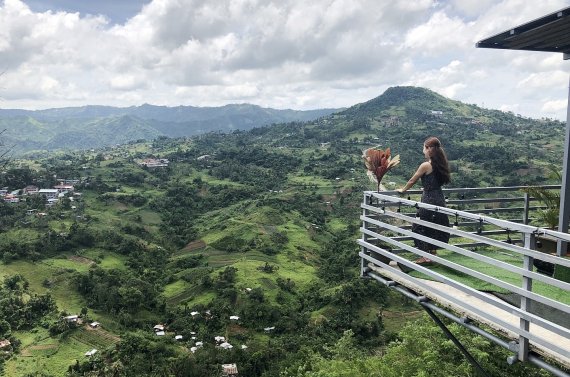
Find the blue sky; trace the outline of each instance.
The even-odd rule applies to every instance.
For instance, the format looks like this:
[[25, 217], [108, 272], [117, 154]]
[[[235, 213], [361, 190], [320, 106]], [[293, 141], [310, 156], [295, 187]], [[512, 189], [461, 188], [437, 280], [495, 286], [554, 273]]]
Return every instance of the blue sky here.
[[546, 117], [566, 120], [570, 61], [563, 61], [561, 54], [481, 49], [474, 48], [477, 41], [570, 5], [570, 0], [543, 0], [539, 2], [519, 0], [241, 0], [96, 0], [2, 0], [0, 4], [0, 99], [0, 107], [34, 109], [88, 105], [132, 106], [146, 103], [168, 106], [219, 106], [231, 103], [251, 103], [266, 107], [301, 109], [347, 107], [376, 97], [392, 86], [407, 85], [426, 87], [454, 100], [537, 118]]
[[112, 23], [123, 23], [134, 16], [141, 11], [142, 6], [151, 2], [150, 0], [60, 0], [27, 0], [23, 1], [29, 6], [32, 11], [37, 12], [42, 12], [51, 11], [56, 12], [61, 11], [73, 13], [78, 12], [84, 17], [88, 15], [103, 15], [109, 18]]

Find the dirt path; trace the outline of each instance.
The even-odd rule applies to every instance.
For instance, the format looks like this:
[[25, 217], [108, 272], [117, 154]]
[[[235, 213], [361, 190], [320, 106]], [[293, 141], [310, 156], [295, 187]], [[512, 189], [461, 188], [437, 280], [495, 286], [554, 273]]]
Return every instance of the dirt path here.
[[27, 347], [26, 347], [20, 351], [20, 355], [24, 357], [28, 357], [32, 356], [31, 351], [38, 350], [42, 350], [57, 349], [59, 345], [55, 344], [45, 344], [43, 345], [31, 345]]
[[68, 256], [68, 259], [82, 264], [86, 264], [90, 265], [95, 263], [94, 261], [88, 258], [80, 256], [72, 255], [73, 256]]
[[199, 249], [206, 247], [206, 243], [202, 240], [196, 240], [189, 243], [185, 246], [183, 250], [187, 251], [191, 251]]
[[85, 330], [90, 331], [97, 332], [97, 335], [110, 340], [114, 342], [115, 343], [119, 342], [121, 339], [120, 337], [100, 327], [94, 328], [93, 328], [87, 324], [87, 325], [84, 326]]

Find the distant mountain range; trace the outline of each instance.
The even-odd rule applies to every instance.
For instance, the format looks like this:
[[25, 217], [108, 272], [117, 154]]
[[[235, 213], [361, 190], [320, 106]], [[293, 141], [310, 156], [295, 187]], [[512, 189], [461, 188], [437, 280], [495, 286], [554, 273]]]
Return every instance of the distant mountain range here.
[[35, 111], [16, 109], [0, 109], [0, 130], [4, 130], [4, 145], [14, 145], [13, 152], [17, 154], [38, 150], [77, 149], [95, 148], [124, 143], [141, 139], [150, 140], [161, 136], [174, 137], [191, 136], [214, 131], [229, 132], [236, 130], [246, 130], [276, 123], [284, 123], [298, 121], [311, 121], [344, 109], [323, 109], [303, 111], [271, 109], [249, 104], [233, 104], [220, 107], [199, 107], [187, 106], [169, 107], [144, 104], [145, 105], [122, 108], [107, 106], [90, 106], [48, 109]]

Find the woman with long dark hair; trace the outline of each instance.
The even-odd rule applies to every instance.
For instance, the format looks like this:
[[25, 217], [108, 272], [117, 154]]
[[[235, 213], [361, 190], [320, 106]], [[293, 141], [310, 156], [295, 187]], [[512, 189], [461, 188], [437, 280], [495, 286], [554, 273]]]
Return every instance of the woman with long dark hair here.
[[[424, 141], [423, 150], [426, 161], [420, 165], [415, 173], [402, 189], [395, 190], [402, 193], [413, 187], [416, 182], [420, 179], [423, 187], [423, 192], [421, 200], [424, 203], [445, 207], [445, 198], [441, 187], [450, 182], [450, 169], [446, 154], [439, 139], [435, 137], [430, 137]], [[422, 220], [431, 222], [449, 227], [449, 220], [447, 215], [442, 213], [429, 210], [423, 208], [419, 208], [416, 215]], [[437, 230], [417, 224], [412, 224], [412, 231], [430, 238], [447, 243], [449, 240], [449, 233]], [[435, 255], [438, 247], [430, 243], [415, 239], [414, 242], [416, 248], [429, 253]], [[419, 264], [429, 264], [432, 260], [422, 257], [414, 261]]]

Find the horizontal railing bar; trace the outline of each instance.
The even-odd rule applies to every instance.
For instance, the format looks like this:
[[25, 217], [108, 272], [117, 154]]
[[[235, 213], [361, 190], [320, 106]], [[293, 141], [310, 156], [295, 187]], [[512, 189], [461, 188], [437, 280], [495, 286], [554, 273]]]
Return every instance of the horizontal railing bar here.
[[526, 198], [522, 197], [514, 197], [512, 198], [485, 198], [463, 199], [446, 199], [446, 204], [483, 204], [487, 203], [506, 202], [524, 202]]
[[[506, 231], [502, 230], [496, 230], [492, 231], [484, 231], [479, 234], [483, 235], [508, 235], [510, 234]], [[414, 239], [412, 238], [414, 237], [399, 236], [395, 236], [397, 237], [390, 237], [398, 241]], [[516, 237], [514, 233], [510, 233], [511, 239], [514, 243]], [[450, 239], [457, 238], [463, 238], [462, 236], [454, 235], [450, 235]], [[410, 229], [410, 227], [399, 227], [402, 229], [406, 230]], [[508, 243], [506, 240], [504, 241], [500, 241]]]
[[[499, 186], [495, 187], [475, 188], [444, 188], [441, 190], [445, 193], [460, 193], [464, 194], [475, 193], [483, 193], [506, 192], [513, 192], [527, 189], [533, 187], [539, 187], [544, 189], [551, 190], [560, 189], [562, 185], [542, 185], [538, 186], [515, 186], [505, 187]], [[391, 195], [401, 195], [401, 193], [397, 191], [393, 190], [389, 190], [381, 192], [384, 194]], [[424, 190], [409, 190], [405, 192], [408, 194], [422, 194]], [[376, 193], [373, 191], [364, 191], [364, 193]]]
[[[499, 208], [485, 209], [486, 208], [480, 209], [464, 210], [465, 212], [472, 213], [496, 213], [509, 212], [513, 212], [517, 211], [518, 212], [522, 212], [524, 209], [524, 207], [501, 207], [503, 208]], [[529, 209], [539, 209], [537, 208], [532, 208], [532, 207]]]
[[[464, 248], [472, 247], [489, 246], [483, 243], [474, 242], [472, 243], [467, 243], [453, 244], [456, 246]], [[400, 253], [405, 251], [401, 249], [400, 249], [392, 249], [391, 251], [394, 253]], [[514, 243], [522, 243], [522, 241], [518, 240], [513, 240]], [[477, 251], [473, 251], [471, 252], [475, 252]], [[372, 240], [369, 241], [373, 241], [373, 238]]]
[[[480, 223], [478, 222], [471, 221], [468, 221], [464, 222], [458, 222], [458, 227], [464, 227], [477, 225]], [[524, 221], [521, 219], [508, 219], [507, 221], [512, 222], [517, 222], [517, 221], [514, 220], [517, 220], [520, 222]], [[521, 232], [514, 231], [510, 233], [517, 234], [521, 234]], [[383, 215], [380, 217], [387, 217], [389, 216]], [[404, 225], [403, 228], [407, 228], [407, 225]], [[490, 226], [490, 224], [486, 224], [485, 226]], [[409, 217], [415, 217], [415, 213], [414, 215]], [[368, 216], [373, 218], [375, 217], [373, 216]], [[402, 213], [402, 214], [407, 215], [406, 213]], [[452, 223], [451, 220], [450, 223]]]

